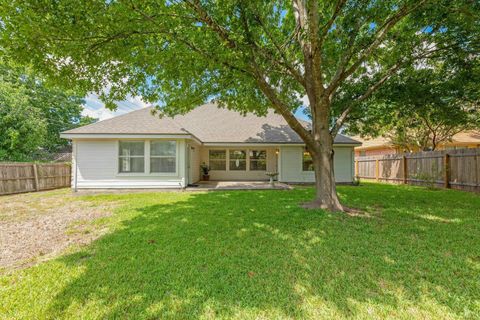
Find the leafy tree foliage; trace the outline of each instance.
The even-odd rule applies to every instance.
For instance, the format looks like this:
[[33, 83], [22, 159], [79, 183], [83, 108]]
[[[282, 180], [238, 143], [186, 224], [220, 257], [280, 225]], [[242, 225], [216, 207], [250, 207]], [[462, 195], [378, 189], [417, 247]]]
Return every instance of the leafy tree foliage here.
[[350, 122], [347, 131], [373, 137], [382, 136], [390, 138], [392, 143], [408, 151], [419, 150], [435, 150], [440, 143], [448, 141], [456, 134], [462, 131], [472, 129], [480, 129], [480, 57], [471, 57], [467, 60], [445, 59], [441, 58], [426, 65], [417, 65], [407, 69], [396, 76], [355, 112], [355, 119]]
[[[140, 95], [148, 102], [161, 104], [163, 113], [170, 114], [184, 113], [207, 100], [214, 99], [223, 105], [241, 112], [265, 113], [268, 108], [274, 108], [303, 139], [313, 158], [317, 188], [316, 200], [310, 206], [336, 210], [343, 209], [337, 197], [333, 169], [333, 139], [355, 110], [392, 77], [418, 60], [455, 51], [478, 55], [479, 3], [471, 0], [399, 0], [377, 1], [338, 0], [332, 1], [304, 0], [281, 1], [259, 0], [254, 1], [148, 0], [116, 1], [90, 0], [32, 1], [0, 0], [1, 43], [8, 55], [23, 63], [31, 63], [60, 85], [99, 92], [107, 85], [112, 89], [102, 96], [109, 106], [113, 107], [113, 101], [123, 99], [127, 94]], [[300, 98], [306, 96], [312, 120], [312, 128], [306, 128], [292, 115], [302, 105]]]
[[59, 150], [66, 146], [68, 141], [60, 138], [59, 133], [79, 125], [91, 123], [94, 119], [81, 116], [83, 99], [56, 89], [52, 89], [45, 86], [42, 80], [26, 69], [7, 63], [0, 63], [0, 161], [28, 161]]

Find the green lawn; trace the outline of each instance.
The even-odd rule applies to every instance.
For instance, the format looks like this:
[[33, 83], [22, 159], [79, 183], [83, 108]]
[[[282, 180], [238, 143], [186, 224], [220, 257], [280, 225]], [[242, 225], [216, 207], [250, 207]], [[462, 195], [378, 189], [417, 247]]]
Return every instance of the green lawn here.
[[111, 201], [120, 203], [113, 216], [95, 222], [111, 231], [90, 245], [34, 267], [3, 274], [0, 278], [0, 319], [72, 319], [123, 318], [138, 319], [233, 318], [237, 319], [324, 318], [476, 319], [480, 318], [480, 196], [471, 193], [452, 191], [434, 191], [413, 187], [373, 184], [366, 184], [359, 187], [343, 186], [338, 188], [343, 204], [366, 210], [371, 217], [355, 217], [299, 208], [298, 204], [311, 198], [314, 191], [310, 188], [298, 188], [292, 191], [242, 191], [197, 193], [177, 192], [91, 196], [84, 198], [93, 205]]

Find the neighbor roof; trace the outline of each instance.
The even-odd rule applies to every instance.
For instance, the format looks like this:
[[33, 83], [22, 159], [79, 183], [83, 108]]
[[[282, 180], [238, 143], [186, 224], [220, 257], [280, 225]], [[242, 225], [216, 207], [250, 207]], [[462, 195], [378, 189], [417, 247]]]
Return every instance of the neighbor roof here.
[[[191, 134], [204, 143], [304, 143], [301, 139], [288, 125], [282, 116], [270, 110], [266, 116], [262, 117], [249, 113], [244, 116], [235, 111], [224, 108], [220, 108], [214, 104], [206, 104], [196, 108], [184, 115], [160, 118], [152, 114], [152, 108], [145, 108], [106, 120], [63, 132], [65, 134]], [[360, 144], [359, 142], [343, 135], [338, 134], [335, 140], [335, 144]], [[309, 127], [310, 123], [300, 120], [305, 127]]]
[[369, 139], [367, 138], [363, 138], [359, 136], [353, 136], [353, 140], [354, 139], [362, 143], [362, 145], [354, 149], [359, 150], [375, 149], [379, 148], [394, 148], [394, 147], [390, 139], [383, 137], [378, 137]]
[[467, 131], [463, 131], [454, 135], [451, 142], [449, 143], [456, 144], [480, 144], [480, 130], [471, 130]]

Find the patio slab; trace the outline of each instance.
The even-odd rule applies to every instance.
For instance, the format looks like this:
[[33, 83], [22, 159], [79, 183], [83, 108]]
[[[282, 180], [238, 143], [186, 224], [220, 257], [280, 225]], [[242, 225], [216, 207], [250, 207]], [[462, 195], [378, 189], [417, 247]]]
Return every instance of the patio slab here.
[[201, 181], [192, 186], [187, 186], [186, 191], [195, 191], [218, 190], [267, 190], [271, 189], [288, 190], [293, 188], [291, 186], [283, 183], [277, 182], [272, 186], [268, 181]]

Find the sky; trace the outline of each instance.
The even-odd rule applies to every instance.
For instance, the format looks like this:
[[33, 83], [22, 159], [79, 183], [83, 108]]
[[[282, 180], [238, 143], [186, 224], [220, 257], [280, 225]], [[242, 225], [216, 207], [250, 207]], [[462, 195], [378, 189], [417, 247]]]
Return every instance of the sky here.
[[84, 109], [82, 113], [84, 116], [88, 116], [102, 120], [108, 119], [118, 115], [124, 114], [129, 112], [143, 108], [147, 107], [149, 106], [138, 97], [128, 97], [127, 100], [117, 102], [117, 110], [113, 111], [106, 108], [103, 102], [101, 102], [97, 94], [89, 94], [85, 99]]
[[[117, 110], [113, 111], [106, 109], [104, 105], [100, 100], [98, 94], [89, 94], [85, 99], [84, 109], [82, 113], [83, 115], [88, 116], [102, 120], [108, 119], [118, 115], [120, 115], [149, 106], [148, 104], [142, 101], [140, 97], [128, 97], [126, 100], [117, 102]], [[303, 114], [302, 110], [298, 110], [295, 115], [299, 118], [304, 120], [308, 120], [306, 116]]]

